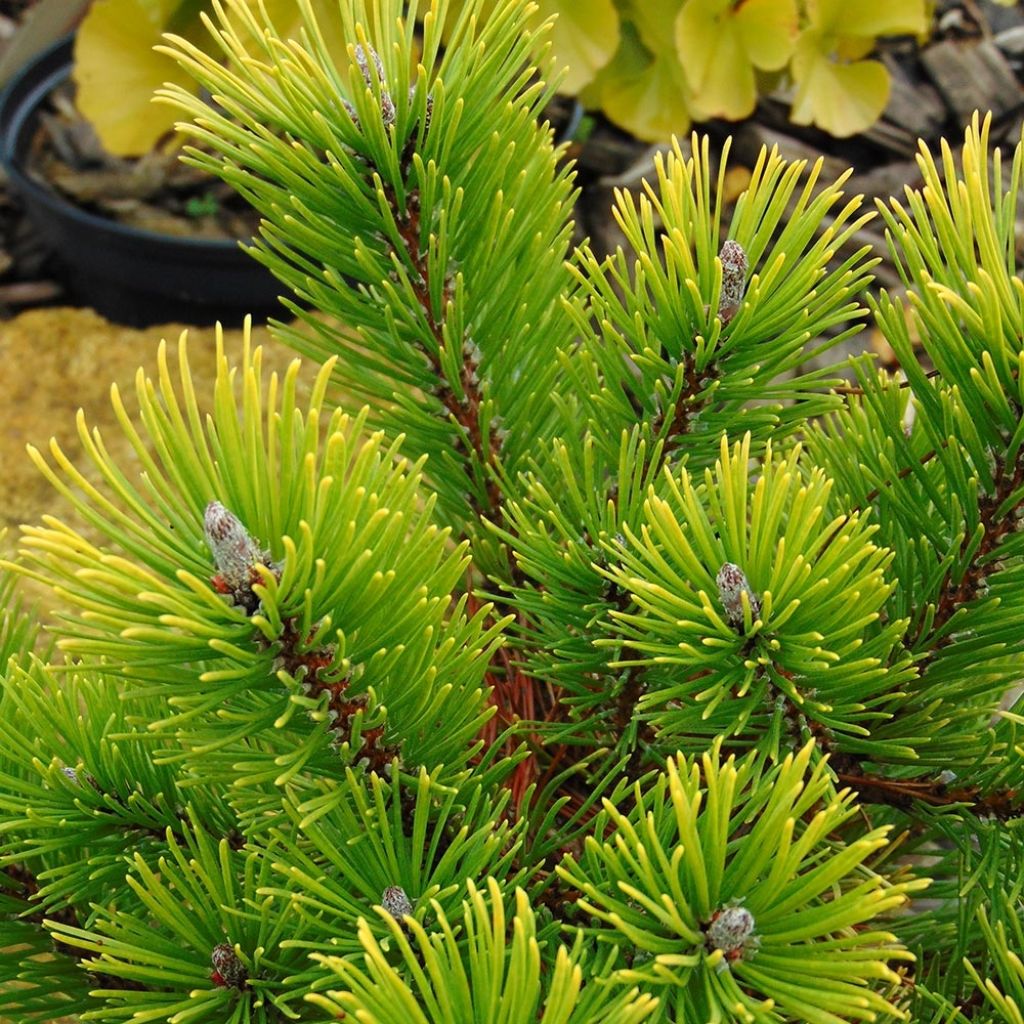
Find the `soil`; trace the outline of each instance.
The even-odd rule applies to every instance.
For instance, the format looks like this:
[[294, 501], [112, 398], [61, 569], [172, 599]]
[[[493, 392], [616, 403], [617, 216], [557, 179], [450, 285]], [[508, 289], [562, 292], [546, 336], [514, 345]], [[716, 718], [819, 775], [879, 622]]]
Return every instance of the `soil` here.
[[182, 162], [179, 140], [172, 137], [143, 157], [128, 159], [114, 156], [105, 150], [90, 123], [78, 112], [74, 100], [74, 86], [68, 81], [52, 92], [45, 106], [28, 154], [27, 169], [34, 178], [87, 211], [139, 229], [175, 236], [248, 240], [258, 231], [260, 217], [230, 186], [204, 172]]

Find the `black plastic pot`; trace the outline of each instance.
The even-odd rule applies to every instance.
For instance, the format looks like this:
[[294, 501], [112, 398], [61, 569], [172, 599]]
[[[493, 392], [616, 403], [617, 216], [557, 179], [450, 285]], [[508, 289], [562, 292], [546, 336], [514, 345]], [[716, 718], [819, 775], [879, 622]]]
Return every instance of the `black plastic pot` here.
[[43, 53], [12, 79], [0, 98], [0, 160], [33, 225], [66, 266], [69, 286], [75, 298], [117, 323], [138, 326], [174, 321], [197, 324], [239, 323], [248, 312], [259, 318], [282, 310], [276, 298], [283, 288], [267, 270], [242, 251], [236, 241], [173, 237], [124, 225], [79, 208], [27, 173], [25, 162], [43, 104], [50, 93], [71, 75], [72, 43], [70, 36]]

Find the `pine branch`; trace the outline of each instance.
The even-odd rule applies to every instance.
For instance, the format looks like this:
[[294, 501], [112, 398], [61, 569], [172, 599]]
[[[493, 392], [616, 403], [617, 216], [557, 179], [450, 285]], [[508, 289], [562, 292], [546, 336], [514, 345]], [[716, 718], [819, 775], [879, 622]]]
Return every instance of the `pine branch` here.
[[393, 760], [400, 757], [400, 745], [384, 743], [385, 724], [363, 727], [363, 718], [370, 710], [367, 694], [347, 695], [354, 676], [350, 670], [339, 675], [335, 649], [331, 646], [317, 646], [315, 635], [303, 635], [296, 619], [283, 620], [283, 628], [278, 638], [278, 657], [282, 669], [299, 682], [302, 690], [320, 703], [321, 698], [326, 698], [325, 710], [330, 722], [328, 730], [335, 744], [348, 746], [351, 760], [367, 770], [382, 773], [390, 768]]
[[[385, 188], [385, 194], [405, 250], [405, 255], [417, 274], [412, 278], [411, 287], [434, 342], [433, 346], [420, 346], [438, 380], [432, 392], [441, 402], [459, 429], [458, 441], [465, 447], [470, 462], [488, 471], [486, 486], [486, 501], [482, 507], [472, 503], [473, 515], [496, 518], [500, 515], [501, 493], [497, 476], [493, 473], [500, 450], [500, 433], [493, 433], [489, 439], [484, 438], [480, 421], [481, 406], [484, 400], [477, 371], [479, 352], [474, 359], [470, 343], [462, 339], [463, 362], [460, 368], [457, 389], [447, 379], [441, 356], [446, 347], [445, 322], [435, 312], [432, 296], [437, 289], [431, 275], [430, 262], [420, 243], [421, 228], [418, 190], [413, 190], [407, 195], [405, 211], [401, 209], [393, 189]], [[446, 278], [440, 288], [441, 308], [446, 308], [452, 300], [451, 281]]]
[[[867, 393], [863, 385], [849, 384], [837, 385], [832, 389], [835, 393], [840, 395], [862, 397]], [[934, 369], [923, 374], [923, 379], [929, 380], [940, 376], [939, 371]], [[910, 381], [906, 380], [898, 381], [896, 386], [902, 389], [909, 389], [911, 385]]]
[[[978, 504], [978, 515], [983, 531], [980, 541], [973, 534], [965, 535], [960, 548], [961, 561], [970, 555], [970, 562], [960, 581], [954, 586], [951, 578], [947, 575], [930, 629], [932, 635], [940, 633], [962, 606], [976, 599], [986, 591], [989, 576], [998, 568], [998, 563], [989, 559], [1008, 535], [1021, 529], [1020, 513], [1024, 506], [1024, 457], [1019, 450], [1015, 462], [1010, 466], [1002, 456], [996, 456], [993, 474], [995, 485], [993, 493], [980, 497]], [[937, 639], [931, 654], [953, 642], [953, 637], [948, 634]], [[1017, 491], [1021, 492], [1016, 502], [1004, 509], [1006, 503]]]
[[[57, 936], [50, 935], [54, 950], [86, 969], [95, 986], [118, 990], [147, 991], [146, 985], [123, 978], [114, 977], [92, 969], [85, 962], [85, 952], [64, 942]], [[68, 905], [51, 911], [40, 909], [30, 913], [19, 914], [19, 920], [36, 926], [41, 930], [46, 930], [46, 923], [51, 922], [71, 928], [80, 928], [80, 918], [74, 907]], [[3, 875], [13, 883], [27, 901], [31, 902], [40, 891], [40, 884], [35, 873], [23, 864], [12, 864], [1, 870]], [[5, 951], [4, 956], [17, 956], [15, 952]]]
[[1004, 822], [1024, 815], [1024, 792], [1019, 789], [1006, 789], [983, 793], [978, 786], [952, 786], [937, 779], [894, 779], [852, 768], [852, 758], [847, 760], [848, 769], [835, 772], [837, 779], [854, 790], [862, 802], [892, 806], [904, 811], [912, 811], [918, 802], [937, 808], [963, 806], [981, 817], [993, 817]]
[[[538, 119], [555, 86], [538, 79], [534, 63], [543, 58], [544, 25], [526, 4], [502, 5], [485, 18], [453, 5], [404, 10], [406, 18], [362, 20], [370, 9], [357, 0], [340, 12], [350, 49], [346, 71], [338, 71], [324, 44], [303, 55], [300, 70], [290, 48], [263, 29], [252, 11], [231, 10], [250, 30], [242, 40], [225, 14], [212, 40], [229, 57], [229, 70], [186, 39], [174, 39], [169, 51], [219, 99], [215, 108], [174, 87], [162, 94], [197, 119], [187, 130], [206, 144], [204, 151], [189, 149], [190, 160], [231, 182], [267, 218], [254, 253], [306, 303], [292, 307], [307, 329], [279, 328], [283, 338], [315, 359], [344, 352], [334, 371], [343, 401], [358, 396], [371, 400], [371, 417], [415, 455], [430, 454], [427, 470], [439, 498], [438, 512], [463, 535], [475, 533], [479, 514], [498, 514], [502, 473], [512, 478], [557, 427], [557, 350], [572, 346], [572, 326], [560, 300], [574, 289], [563, 259], [569, 250], [573, 188], [571, 171], [552, 146], [550, 129]], [[417, 45], [424, 63], [399, 55]], [[420, 41], [412, 33], [417, 12], [423, 17]], [[310, 308], [331, 314], [334, 323], [312, 314]]]

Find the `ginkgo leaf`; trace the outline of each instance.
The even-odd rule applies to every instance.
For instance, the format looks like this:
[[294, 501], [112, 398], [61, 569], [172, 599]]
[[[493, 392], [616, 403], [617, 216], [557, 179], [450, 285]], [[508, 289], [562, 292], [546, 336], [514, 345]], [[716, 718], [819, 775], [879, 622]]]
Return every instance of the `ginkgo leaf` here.
[[[179, 115], [168, 105], [151, 103], [156, 90], [170, 83], [194, 90], [194, 80], [169, 56], [154, 50], [168, 31], [204, 47], [210, 40], [200, 15], [211, 6], [208, 0], [96, 0], [83, 20], [76, 37], [74, 63], [77, 109], [91, 122], [107, 151], [120, 156], [138, 156], [150, 150], [173, 126]], [[297, 0], [265, 0], [263, 6], [279, 34], [286, 39], [297, 32], [302, 22]], [[345, 50], [339, 17], [325, 10], [317, 15], [328, 47], [343, 63]], [[255, 8], [258, 0], [247, 0]]]
[[798, 12], [795, 0], [747, 0], [736, 8], [735, 21], [742, 40], [743, 47], [753, 65], [758, 69], [772, 71], [782, 69], [790, 59], [793, 53], [799, 27]]
[[808, 0], [806, 9], [812, 28], [837, 35], [874, 37], [897, 34], [918, 34], [927, 30], [928, 23], [924, 0], [828, 0]]
[[589, 0], [585, 5], [572, 0], [542, 0], [538, 14], [542, 17], [557, 15], [551, 31], [555, 68], [567, 67], [567, 72], [561, 83], [561, 89], [570, 94], [576, 94], [593, 80], [598, 71], [611, 61], [619, 44], [619, 16], [612, 0]]
[[798, 27], [796, 6], [792, 0], [749, 0], [738, 7], [725, 0], [689, 0], [680, 11], [675, 24], [676, 49], [701, 116], [719, 116], [736, 119], [748, 116], [756, 105], [757, 91], [754, 69], [777, 70], [786, 64], [792, 53]]
[[838, 36], [835, 41], [835, 47], [833, 55], [839, 62], [851, 62], [865, 58], [875, 49], [876, 40], [870, 37], [854, 36]]
[[838, 137], [846, 137], [864, 130], [877, 120], [887, 105], [890, 88], [890, 78], [885, 66], [875, 60], [862, 60], [849, 63], [838, 63], [824, 50], [819, 33], [809, 30], [801, 37], [792, 61], [792, 72], [797, 87], [790, 118], [795, 124], [814, 124]]
[[74, 74], [77, 107], [92, 124], [110, 153], [125, 156], [138, 155], [151, 149], [160, 138], [172, 129], [178, 115], [172, 108], [151, 104], [155, 90], [169, 82], [186, 87], [192, 87], [191, 77], [170, 57], [153, 51], [172, 20], [179, 35], [198, 42], [201, 26], [197, 15], [192, 25], [177, 16], [186, 6], [196, 7], [190, 0], [96, 0], [75, 37]]
[[[646, 49], [652, 53], [657, 54], [669, 51], [675, 47], [671, 29], [684, 3], [684, 0], [642, 0], [642, 2], [620, 4], [628, 14], [626, 20], [634, 26], [641, 42]], [[721, 4], [724, 0], [713, 0]]]
[[579, 97], [585, 104], [602, 108], [610, 120], [642, 139], [653, 141], [663, 140], [686, 131], [690, 123], [690, 92], [682, 69], [673, 53], [654, 55], [642, 42], [635, 26], [627, 21], [622, 26], [619, 46], [613, 59]]
[[[619, 44], [620, 32], [620, 16], [613, 0], [591, 0], [584, 6], [569, 0], [538, 0], [528, 19], [534, 29], [550, 19], [549, 39], [551, 43], [553, 71], [565, 73], [559, 84], [560, 92], [576, 95], [593, 81], [595, 75], [611, 61]], [[443, 36], [447, 42], [449, 33], [466, 5], [466, 0], [451, 0]], [[478, 17], [485, 23], [498, 6], [498, 0], [481, 0]]]
[[677, 51], [689, 85], [698, 101], [702, 114], [737, 119], [750, 115], [756, 103], [757, 93], [753, 66], [742, 45], [742, 38], [734, 19], [725, 14], [717, 15], [708, 10], [711, 5], [699, 1], [686, 4], [679, 15], [675, 26]]

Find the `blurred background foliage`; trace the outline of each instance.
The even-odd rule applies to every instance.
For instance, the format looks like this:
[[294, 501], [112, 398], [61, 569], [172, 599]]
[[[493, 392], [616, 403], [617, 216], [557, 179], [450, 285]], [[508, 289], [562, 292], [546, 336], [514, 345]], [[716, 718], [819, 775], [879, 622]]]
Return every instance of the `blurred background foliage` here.
[[[692, 124], [715, 118], [738, 121], [752, 115], [760, 96], [778, 92], [788, 101], [793, 124], [814, 126], [841, 138], [864, 131], [881, 116], [890, 95], [890, 71], [871, 55], [880, 39], [910, 35], [924, 41], [931, 31], [934, 12], [932, 0], [643, 0], [589, 0], [537, 0], [532, 17], [537, 24], [554, 17], [551, 40], [555, 68], [565, 68], [561, 90], [640, 139], [657, 141], [685, 133]], [[206, 0], [96, 0], [84, 19], [76, 43], [76, 80], [80, 110], [93, 122], [106, 148], [120, 156], [145, 153], [173, 127], [174, 110], [150, 106], [152, 94], [168, 81], [188, 87], [185, 73], [168, 55], [153, 51], [166, 31], [200, 44], [207, 35], [201, 19], [210, 6]], [[265, 0], [263, 5], [282, 38], [297, 35], [301, 22], [296, 0]], [[336, 10], [318, 4], [318, 17], [332, 53], [343, 62], [345, 57]], [[465, 5], [463, 0], [451, 0], [453, 15]]]

